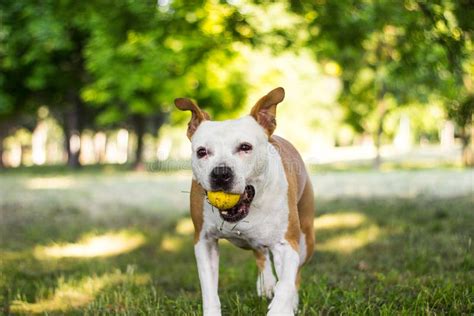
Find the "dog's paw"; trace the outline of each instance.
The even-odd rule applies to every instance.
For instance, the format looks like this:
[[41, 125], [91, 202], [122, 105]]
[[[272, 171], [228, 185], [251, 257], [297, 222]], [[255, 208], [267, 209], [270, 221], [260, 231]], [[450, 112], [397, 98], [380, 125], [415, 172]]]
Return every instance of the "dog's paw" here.
[[219, 308], [208, 308], [203, 310], [203, 316], [221, 316], [221, 309]]
[[289, 315], [293, 315], [296, 313], [298, 306], [298, 294], [296, 288], [294, 284], [288, 284], [279, 282], [275, 287], [275, 295], [272, 301], [269, 306], [268, 316], [275, 316], [279, 315], [284, 316]]
[[273, 300], [269, 306], [269, 310], [268, 311], [267, 316], [293, 316], [296, 314], [297, 310], [297, 302], [296, 304], [292, 303], [288, 304], [280, 304], [280, 302]]
[[293, 316], [295, 315], [292, 308], [286, 308], [280, 309], [272, 308], [268, 311], [267, 316]]
[[269, 299], [273, 298], [274, 290], [277, 281], [275, 276], [272, 274], [274, 273], [268, 274], [261, 273], [258, 275], [256, 287], [257, 285], [257, 293], [259, 297], [265, 296]]

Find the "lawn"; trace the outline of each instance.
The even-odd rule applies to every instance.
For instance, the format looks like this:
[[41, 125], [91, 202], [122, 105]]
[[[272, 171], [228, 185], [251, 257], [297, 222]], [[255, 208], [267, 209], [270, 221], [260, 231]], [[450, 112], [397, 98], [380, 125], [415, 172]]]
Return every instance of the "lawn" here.
[[[102, 172], [67, 173], [36, 175], [26, 172], [0, 174], [0, 307], [4, 314], [13, 314], [84, 315], [110, 314], [135, 315], [200, 315], [201, 306], [199, 285], [192, 248], [192, 226], [187, 214], [189, 173], [146, 173]], [[377, 173], [368, 171], [318, 173], [313, 175], [317, 196], [316, 240], [317, 250], [310, 264], [304, 268], [299, 307], [301, 315], [334, 314], [407, 314], [474, 314], [474, 308], [474, 219], [473, 172], [458, 170], [426, 170]], [[265, 315], [268, 302], [257, 297], [255, 288], [257, 269], [251, 252], [241, 250], [225, 242], [221, 242], [220, 295], [224, 315]]]

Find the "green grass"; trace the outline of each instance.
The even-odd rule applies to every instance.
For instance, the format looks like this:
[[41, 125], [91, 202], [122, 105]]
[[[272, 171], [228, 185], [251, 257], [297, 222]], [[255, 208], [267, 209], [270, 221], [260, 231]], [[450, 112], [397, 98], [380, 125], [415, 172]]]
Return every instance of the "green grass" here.
[[[33, 195], [25, 184], [29, 176], [12, 174], [0, 177], [0, 189], [7, 193], [0, 195], [0, 306], [2, 313], [27, 314], [34, 312], [51, 315], [115, 314], [130, 315], [200, 315], [201, 305], [199, 285], [194, 259], [189, 219], [183, 213], [186, 206], [179, 207], [172, 204], [159, 207], [159, 200], [136, 195], [144, 188], [136, 189], [127, 172], [105, 181], [102, 176], [79, 175], [77, 186], [71, 185], [62, 191], [51, 187]], [[318, 200], [317, 250], [311, 262], [304, 268], [299, 306], [301, 315], [365, 314], [369, 315], [470, 314], [474, 313], [474, 250], [472, 245], [474, 216], [474, 198], [469, 196], [441, 199], [422, 196], [408, 199], [360, 199]], [[221, 241], [220, 296], [224, 315], [265, 315], [268, 302], [257, 297], [255, 287], [257, 270], [251, 253]], [[152, 189], [146, 194], [153, 195], [153, 186], [172, 183], [173, 175], [163, 176], [154, 173], [157, 182], [145, 182]], [[138, 207], [118, 199], [128, 191], [131, 199], [144, 199], [144, 207]], [[123, 187], [109, 189], [110, 182], [123, 183]], [[89, 210], [99, 204], [105, 214]], [[183, 192], [178, 200], [184, 205], [188, 197]], [[84, 186], [101, 194], [92, 195]]]

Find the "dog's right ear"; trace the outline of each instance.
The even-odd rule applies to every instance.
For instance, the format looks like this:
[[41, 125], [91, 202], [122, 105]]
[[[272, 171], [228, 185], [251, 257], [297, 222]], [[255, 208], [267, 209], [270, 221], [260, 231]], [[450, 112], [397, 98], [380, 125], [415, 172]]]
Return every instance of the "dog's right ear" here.
[[182, 111], [191, 111], [192, 115], [191, 119], [188, 124], [187, 136], [191, 140], [192, 136], [197, 129], [201, 122], [205, 120], [210, 120], [209, 114], [200, 109], [199, 106], [189, 99], [185, 98], [176, 98], [174, 101], [176, 107]]
[[279, 103], [282, 102], [285, 96], [285, 92], [283, 88], [279, 87], [271, 91], [266, 95], [259, 99], [252, 109], [250, 114], [264, 129], [268, 136], [272, 135], [276, 127], [276, 108]]

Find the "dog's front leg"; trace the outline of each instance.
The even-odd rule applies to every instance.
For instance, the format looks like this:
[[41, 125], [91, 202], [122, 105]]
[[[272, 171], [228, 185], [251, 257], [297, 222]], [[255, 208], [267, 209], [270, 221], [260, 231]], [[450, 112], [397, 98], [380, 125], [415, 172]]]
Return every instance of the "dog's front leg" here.
[[278, 281], [274, 290], [274, 297], [269, 307], [268, 315], [294, 315], [298, 305], [298, 296], [296, 284], [296, 281], [300, 258], [298, 253], [285, 239], [275, 245], [271, 250], [273, 256], [275, 268], [278, 277]]
[[217, 316], [221, 315], [221, 310], [220, 301], [218, 295], [218, 285], [219, 263], [219, 253], [217, 239], [202, 236], [198, 242], [194, 246], [201, 288], [202, 293], [203, 311], [204, 316]]

